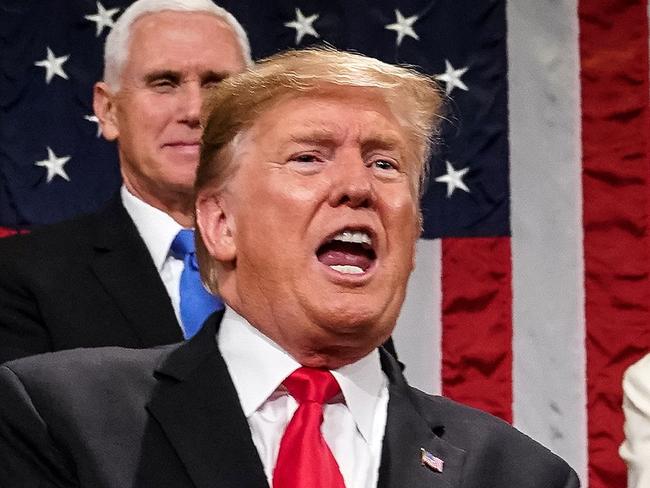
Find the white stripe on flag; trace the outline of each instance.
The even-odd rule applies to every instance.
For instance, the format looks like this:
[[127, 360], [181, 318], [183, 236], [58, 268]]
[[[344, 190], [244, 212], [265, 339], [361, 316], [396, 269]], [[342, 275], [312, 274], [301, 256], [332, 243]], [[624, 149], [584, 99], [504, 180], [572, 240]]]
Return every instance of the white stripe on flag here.
[[408, 365], [405, 372], [410, 384], [428, 393], [440, 394], [441, 388], [441, 240], [421, 240], [417, 242], [416, 259], [416, 267], [409, 281], [406, 298], [393, 337], [400, 360]]
[[507, 3], [509, 78], [511, 207], [513, 275], [513, 419], [516, 426], [567, 460], [577, 471], [585, 488], [587, 480], [587, 438], [584, 295], [581, 205], [580, 89], [577, 5], [576, 0], [512, 0]]

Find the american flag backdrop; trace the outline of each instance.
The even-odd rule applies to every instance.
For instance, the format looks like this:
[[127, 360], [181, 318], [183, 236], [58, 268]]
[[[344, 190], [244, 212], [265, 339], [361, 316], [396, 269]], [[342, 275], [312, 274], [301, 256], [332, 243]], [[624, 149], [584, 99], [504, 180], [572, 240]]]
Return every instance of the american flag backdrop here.
[[[440, 150], [432, 161], [429, 185], [422, 203], [426, 229], [418, 247], [417, 265], [394, 340], [411, 382], [429, 392], [439, 392], [489, 411], [509, 421], [568, 460], [589, 488], [625, 488], [625, 468], [616, 451], [622, 439], [621, 378], [624, 369], [650, 349], [648, 218], [650, 189], [648, 47], [648, 8], [646, 0], [287, 0], [265, 1], [224, 0], [219, 3], [234, 14], [249, 33], [256, 59], [286, 48], [324, 42], [392, 62], [407, 63], [435, 76], [449, 98]], [[20, 231], [97, 209], [120, 186], [115, 147], [101, 138], [91, 104], [92, 84], [101, 77], [103, 40], [128, 0], [0, 0], [0, 219], [1, 233]]]

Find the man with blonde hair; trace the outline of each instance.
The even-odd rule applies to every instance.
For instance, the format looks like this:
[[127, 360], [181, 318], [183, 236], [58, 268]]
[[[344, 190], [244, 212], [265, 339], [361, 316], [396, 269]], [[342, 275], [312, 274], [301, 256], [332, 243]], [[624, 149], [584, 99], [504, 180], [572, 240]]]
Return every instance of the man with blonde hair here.
[[395, 360], [380, 347], [393, 331], [414, 262], [414, 246], [420, 232], [419, 198], [429, 149], [439, 124], [440, 96], [433, 80], [416, 72], [359, 55], [324, 48], [281, 53], [215, 87], [206, 105], [201, 159], [196, 182], [196, 223], [200, 232], [199, 257], [204, 280], [226, 302], [225, 312], [213, 316], [193, 339], [179, 346], [145, 350], [103, 349], [67, 352], [10, 362], [0, 369], [0, 477], [12, 486], [124, 486], [323, 488], [426, 487], [503, 488], [576, 488], [577, 476], [561, 459], [499, 419], [440, 397], [430, 396], [408, 386]]
[[104, 78], [94, 87], [94, 108], [106, 140], [116, 140], [123, 183], [121, 190], [105, 208], [93, 214], [0, 242], [0, 363], [21, 356], [77, 347], [117, 346], [146, 347], [176, 342], [193, 335], [207, 315], [222, 305], [201, 286], [193, 254], [193, 182], [198, 163], [201, 132], [199, 118], [202, 99], [206, 90], [252, 63], [246, 32], [232, 15], [209, 0], [138, 0], [123, 12], [108, 35], [105, 43]]

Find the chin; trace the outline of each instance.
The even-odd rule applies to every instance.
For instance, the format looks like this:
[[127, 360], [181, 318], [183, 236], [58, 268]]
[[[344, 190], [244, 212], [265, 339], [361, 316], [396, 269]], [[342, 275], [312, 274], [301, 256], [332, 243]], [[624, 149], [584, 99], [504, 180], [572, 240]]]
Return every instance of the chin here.
[[365, 349], [366, 353], [383, 343], [390, 335], [394, 327], [395, 320], [388, 320], [383, 316], [379, 316], [375, 313], [369, 314], [361, 314], [352, 312], [347, 314], [338, 313], [330, 315], [322, 322], [320, 327], [329, 338], [329, 343], [336, 344], [336, 347], [344, 349]]
[[368, 331], [375, 328], [385, 328], [387, 323], [392, 325], [396, 322], [399, 311], [391, 302], [391, 296], [381, 300], [368, 298], [367, 296], [351, 294], [347, 296], [339, 293], [329, 297], [322, 297], [323, 303], [331, 304], [323, 308], [319, 314], [323, 323], [332, 323], [338, 329], [353, 333], [357, 331]]
[[193, 195], [193, 182], [192, 178], [179, 178], [181, 177], [168, 181], [167, 187], [175, 193], [189, 195]]
[[[336, 369], [348, 364], [354, 363], [385, 342], [392, 332], [392, 325], [383, 322], [375, 316], [371, 317], [340, 313], [324, 316], [321, 320], [312, 322], [314, 326], [310, 333], [304, 335], [300, 345], [293, 343], [297, 347], [290, 352], [302, 365], [319, 368]], [[337, 320], [332, 320], [333, 316]]]
[[372, 330], [378, 322], [379, 318], [375, 310], [364, 310], [359, 308], [351, 309], [350, 308], [340, 309], [335, 308], [327, 311], [321, 315], [320, 319], [315, 322], [320, 323], [322, 329], [343, 335], [348, 335], [352, 336], [357, 335], [364, 335], [372, 332]]

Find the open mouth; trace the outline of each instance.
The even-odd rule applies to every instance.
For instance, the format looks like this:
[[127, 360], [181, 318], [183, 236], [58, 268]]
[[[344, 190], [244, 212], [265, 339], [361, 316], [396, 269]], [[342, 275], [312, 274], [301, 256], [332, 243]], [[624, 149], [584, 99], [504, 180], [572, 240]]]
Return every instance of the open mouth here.
[[317, 249], [316, 254], [319, 262], [342, 274], [362, 274], [368, 271], [377, 259], [370, 233], [364, 230], [345, 229], [327, 240]]

